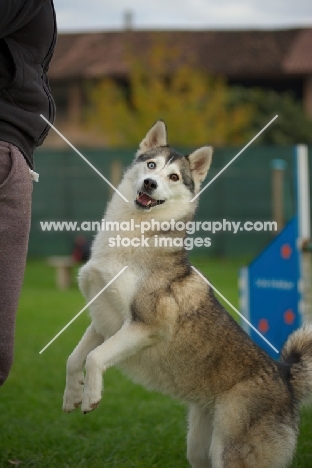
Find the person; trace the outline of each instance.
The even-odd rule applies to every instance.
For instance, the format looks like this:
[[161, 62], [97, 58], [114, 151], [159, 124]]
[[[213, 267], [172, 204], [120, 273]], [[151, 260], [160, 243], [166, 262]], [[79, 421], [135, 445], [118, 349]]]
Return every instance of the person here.
[[79, 235], [75, 237], [74, 242], [72, 253], [72, 258], [76, 263], [86, 262], [89, 260], [91, 253], [91, 247], [92, 243], [91, 239], [89, 239], [82, 235]]
[[53, 53], [57, 36], [55, 12], [52, 0], [0, 0], [0, 386], [4, 383], [10, 371], [13, 361], [13, 355], [16, 312], [24, 275], [30, 226], [32, 185], [32, 181], [35, 176], [33, 155], [35, 148], [42, 143], [50, 128], [40, 115], [44, 115], [49, 121], [54, 122], [55, 107], [48, 83], [47, 72]]

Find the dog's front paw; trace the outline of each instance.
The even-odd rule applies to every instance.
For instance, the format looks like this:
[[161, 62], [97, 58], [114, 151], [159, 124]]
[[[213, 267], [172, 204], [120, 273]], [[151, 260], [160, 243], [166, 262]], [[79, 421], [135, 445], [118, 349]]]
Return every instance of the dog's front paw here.
[[101, 391], [100, 393], [95, 391], [85, 390], [83, 396], [83, 398], [81, 406], [81, 411], [85, 414], [92, 411], [97, 408], [100, 403], [101, 399]]
[[63, 412], [70, 412], [74, 410], [79, 407], [82, 401], [83, 397], [83, 392], [84, 378], [83, 371], [76, 376], [68, 379], [64, 393], [63, 400]]
[[86, 370], [86, 375], [82, 402], [81, 409], [83, 413], [87, 413], [92, 411], [97, 408], [100, 402], [101, 398], [103, 385], [102, 372], [98, 364], [95, 352], [93, 351], [88, 355], [85, 368]]

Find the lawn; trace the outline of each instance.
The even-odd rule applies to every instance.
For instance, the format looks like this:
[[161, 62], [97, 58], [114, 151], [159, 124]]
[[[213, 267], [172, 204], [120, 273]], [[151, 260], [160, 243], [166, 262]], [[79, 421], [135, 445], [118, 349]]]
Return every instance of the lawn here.
[[[23, 290], [20, 301], [17, 324], [15, 362], [9, 379], [0, 391], [0, 467], [18, 466], [25, 467], [70, 468], [82, 467], [89, 468], [111, 467], [132, 468], [187, 468], [185, 439], [186, 431], [186, 411], [183, 406], [167, 397], [146, 391], [128, 380], [115, 369], [110, 369], [105, 375], [105, 391], [100, 408], [85, 416], [79, 411], [65, 415], [61, 409], [65, 375], [65, 365], [67, 357], [81, 336], [89, 321], [86, 313], [81, 316], [40, 356], [39, 352], [46, 344], [84, 305], [84, 300], [76, 286], [62, 292], [55, 290], [53, 271], [41, 261], [28, 261]], [[234, 305], [238, 307], [237, 271], [242, 262], [238, 260], [195, 259], [194, 263]], [[299, 440], [297, 454], [292, 468], [312, 468], [312, 411], [305, 410], [302, 414], [301, 434]]]

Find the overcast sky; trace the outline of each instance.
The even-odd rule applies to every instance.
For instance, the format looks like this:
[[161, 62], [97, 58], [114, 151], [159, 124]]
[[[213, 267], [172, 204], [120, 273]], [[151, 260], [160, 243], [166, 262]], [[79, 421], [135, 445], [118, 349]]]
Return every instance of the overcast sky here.
[[121, 29], [124, 23], [124, 12], [131, 10], [133, 17], [133, 28], [146, 29], [176, 28], [181, 29], [252, 28], [266, 28], [302, 26], [312, 26], [312, 0], [178, 0], [160, 0], [152, 2], [136, 0], [54, 0], [59, 28], [60, 31], [100, 30]]

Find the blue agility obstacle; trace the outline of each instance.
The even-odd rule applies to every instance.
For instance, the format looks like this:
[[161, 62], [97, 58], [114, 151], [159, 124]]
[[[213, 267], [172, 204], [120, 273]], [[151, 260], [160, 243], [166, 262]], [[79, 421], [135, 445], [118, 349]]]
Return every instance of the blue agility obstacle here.
[[[295, 147], [296, 187], [296, 214], [270, 243], [248, 266], [241, 269], [239, 281], [241, 311], [246, 318], [279, 352], [290, 333], [299, 327], [309, 314], [311, 281], [310, 268], [310, 254], [302, 248], [310, 243], [310, 199], [308, 161], [308, 151], [306, 146], [300, 145]], [[251, 327], [244, 325], [245, 330], [250, 334], [251, 338], [269, 354], [275, 358], [279, 357]]]

